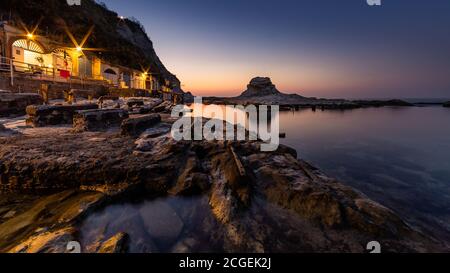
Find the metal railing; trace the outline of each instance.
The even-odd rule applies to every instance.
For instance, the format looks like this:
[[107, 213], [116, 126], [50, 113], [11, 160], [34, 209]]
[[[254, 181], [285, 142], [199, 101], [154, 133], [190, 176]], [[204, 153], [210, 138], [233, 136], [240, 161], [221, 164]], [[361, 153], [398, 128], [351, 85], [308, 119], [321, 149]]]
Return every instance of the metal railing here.
[[10, 78], [10, 84], [14, 87], [15, 79], [19, 77], [29, 77], [30, 79], [41, 80], [66, 83], [73, 84], [82, 84], [80, 85], [89, 84], [116, 84], [106, 80], [103, 75], [81, 76], [75, 76], [71, 75], [67, 78], [61, 76], [57, 73], [62, 70], [56, 68], [22, 62], [10, 58], [4, 57], [0, 57], [0, 73], [7, 73]]
[[[121, 84], [117, 76], [108, 76], [104, 74], [96, 75], [79, 75], [75, 76], [71, 74], [67, 79], [59, 75], [59, 69], [52, 67], [48, 67], [41, 65], [32, 64], [19, 61], [5, 57], [0, 57], [0, 73], [4, 73], [9, 75], [11, 87], [15, 85], [15, 79], [20, 78], [27, 77], [31, 79], [74, 84], [79, 84], [83, 85], [88, 84], [103, 84], [112, 85], [119, 88]], [[134, 78], [132, 78], [127, 82], [128, 88], [141, 89], [146, 89], [147, 85], [146, 80]], [[155, 84], [151, 84], [150, 90], [159, 90], [158, 86]]]

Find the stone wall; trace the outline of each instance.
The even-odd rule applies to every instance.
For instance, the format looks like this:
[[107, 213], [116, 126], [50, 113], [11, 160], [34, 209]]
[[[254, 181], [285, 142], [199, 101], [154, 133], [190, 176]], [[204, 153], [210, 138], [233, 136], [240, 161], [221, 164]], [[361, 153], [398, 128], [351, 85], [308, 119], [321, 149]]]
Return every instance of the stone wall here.
[[14, 78], [14, 86], [11, 86], [9, 77], [0, 77], [0, 90], [7, 90], [12, 92], [25, 93], [39, 93], [42, 84], [47, 84], [49, 87], [49, 99], [64, 99], [64, 91], [72, 89], [87, 90], [91, 90], [95, 93], [95, 97], [99, 97], [108, 94], [108, 87], [98, 84], [93, 84], [59, 83], [55, 83], [51, 81], [40, 80], [36, 80], [28, 78]]

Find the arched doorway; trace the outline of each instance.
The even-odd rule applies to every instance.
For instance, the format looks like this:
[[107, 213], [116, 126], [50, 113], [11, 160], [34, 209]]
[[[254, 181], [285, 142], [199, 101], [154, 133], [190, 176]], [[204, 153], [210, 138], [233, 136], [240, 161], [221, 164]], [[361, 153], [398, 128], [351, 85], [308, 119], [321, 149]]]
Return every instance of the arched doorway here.
[[103, 71], [103, 78], [107, 80], [113, 84], [117, 84], [118, 80], [118, 74], [115, 70], [111, 68], [108, 68]]
[[44, 66], [47, 64], [51, 65], [53, 62], [52, 56], [48, 54], [44, 54], [44, 50], [42, 46], [35, 41], [23, 39], [20, 39], [15, 41], [12, 45], [12, 55], [11, 53], [12, 58], [18, 67], [26, 67], [27, 65]]

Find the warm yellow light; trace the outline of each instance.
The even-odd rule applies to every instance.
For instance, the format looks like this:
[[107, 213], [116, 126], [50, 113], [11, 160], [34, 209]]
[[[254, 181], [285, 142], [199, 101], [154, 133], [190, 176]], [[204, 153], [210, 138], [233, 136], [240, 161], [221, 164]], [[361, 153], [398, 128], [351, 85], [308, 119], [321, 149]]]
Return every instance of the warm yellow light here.
[[119, 16], [120, 21], [121, 20], [124, 20], [126, 18], [123, 16]]
[[32, 33], [28, 33], [27, 36], [29, 39], [33, 39], [34, 35]]
[[83, 51], [82, 50], [82, 48], [78, 46], [77, 48], [76, 46], [76, 50], [79, 52]]

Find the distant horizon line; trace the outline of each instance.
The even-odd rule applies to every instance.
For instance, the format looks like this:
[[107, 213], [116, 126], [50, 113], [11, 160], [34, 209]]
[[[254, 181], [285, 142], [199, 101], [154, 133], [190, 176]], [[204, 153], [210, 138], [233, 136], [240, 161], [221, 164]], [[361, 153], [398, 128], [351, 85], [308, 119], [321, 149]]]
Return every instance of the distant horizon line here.
[[[322, 99], [337, 100], [341, 99], [348, 100], [390, 100], [399, 99], [403, 100], [408, 101], [408, 100], [418, 102], [428, 102], [433, 99], [433, 102], [445, 102], [450, 101], [450, 97], [332, 97], [312, 96], [308, 96], [302, 95], [298, 93], [288, 93], [282, 92], [282, 93], [290, 95], [295, 94], [302, 96], [306, 98], [313, 98]], [[209, 95], [203, 95], [199, 97], [211, 97], [232, 98], [237, 97], [240, 95], [232, 96], [211, 95], [207, 94]], [[183, 92], [189, 92], [194, 96], [198, 96], [192, 91], [186, 91], [186, 90]], [[441, 101], [436, 101], [439, 100]]]

